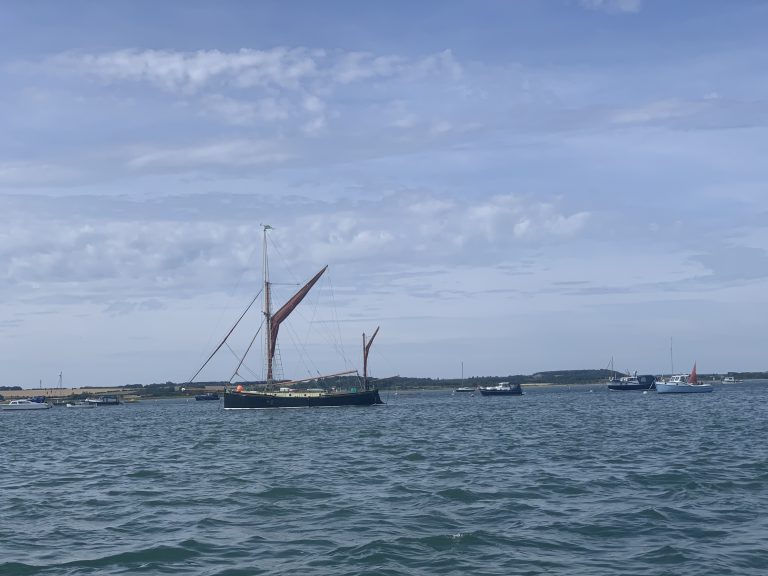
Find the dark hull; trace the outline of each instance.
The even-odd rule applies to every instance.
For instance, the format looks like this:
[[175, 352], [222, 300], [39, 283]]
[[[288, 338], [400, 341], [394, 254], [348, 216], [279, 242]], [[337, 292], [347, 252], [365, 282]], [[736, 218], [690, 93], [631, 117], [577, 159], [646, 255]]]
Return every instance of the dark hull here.
[[305, 395], [299, 392], [289, 396], [283, 395], [274, 395], [266, 393], [242, 393], [234, 391], [224, 393], [224, 409], [254, 409], [287, 408], [330, 407], [347, 406], [369, 406], [383, 403], [380, 398], [378, 390], [374, 390], [340, 393], [332, 393], [320, 395]]
[[196, 401], [218, 401], [220, 398], [218, 394], [201, 394], [195, 396]]
[[481, 389], [480, 391], [483, 396], [509, 396], [522, 395], [522, 390], [519, 388], [515, 389], [509, 390], [485, 390]]
[[620, 391], [647, 390], [655, 390], [655, 383], [649, 383], [651, 384], [646, 383], [634, 384], [609, 384], [608, 387], [609, 390]]

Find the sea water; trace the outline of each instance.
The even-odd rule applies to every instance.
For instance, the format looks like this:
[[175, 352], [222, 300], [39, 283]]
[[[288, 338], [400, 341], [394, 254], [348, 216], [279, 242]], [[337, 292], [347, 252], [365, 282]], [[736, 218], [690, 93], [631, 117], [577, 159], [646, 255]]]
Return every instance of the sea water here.
[[225, 411], [219, 402], [155, 401], [89, 410], [58, 408], [40, 412], [0, 413], [0, 575], [86, 575], [178, 574], [228, 576], [270, 574], [323, 575], [521, 575], [525, 574], [602, 575], [763, 575], [768, 573], [768, 382], [720, 385], [708, 395], [659, 396], [652, 392], [608, 392], [604, 385], [524, 389], [523, 397], [493, 397], [445, 392], [383, 393], [385, 407]]

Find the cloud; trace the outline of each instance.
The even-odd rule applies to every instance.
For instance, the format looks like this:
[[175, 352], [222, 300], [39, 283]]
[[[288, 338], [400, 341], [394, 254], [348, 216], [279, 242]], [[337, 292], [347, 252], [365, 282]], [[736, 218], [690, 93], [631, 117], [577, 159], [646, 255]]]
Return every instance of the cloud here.
[[261, 98], [250, 101], [237, 99], [218, 94], [203, 97], [202, 103], [205, 113], [222, 119], [229, 124], [239, 126], [252, 125], [261, 122], [275, 122], [290, 119], [293, 108], [291, 101], [276, 97], [269, 97]]
[[[169, 198], [159, 202], [121, 199], [49, 199], [42, 210], [33, 196], [5, 200], [5, 209], [15, 214], [13, 221], [0, 232], [0, 276], [4, 280], [1, 292], [11, 290], [23, 298], [76, 296], [101, 302], [127, 298], [132, 302], [174, 299], [192, 294], [206, 294], [231, 287], [233, 279], [246, 275], [255, 281], [260, 235], [257, 222], [268, 222], [275, 227], [272, 236], [288, 269], [305, 270], [330, 263], [368, 278], [379, 270], [415, 266], [453, 266], [469, 257], [475, 265], [495, 265], [507, 258], [514, 243], [550, 242], [578, 234], [587, 218], [585, 213], [567, 214], [555, 206], [512, 195], [498, 196], [484, 203], [462, 198], [445, 199], [411, 195], [392, 195], [375, 201], [349, 199], [343, 202], [285, 202], [280, 209], [272, 198], [230, 195]], [[92, 212], [82, 209], [86, 202], [97, 206]]]
[[224, 52], [217, 50], [189, 52], [127, 49], [96, 54], [69, 52], [50, 57], [44, 63], [45, 67], [60, 74], [93, 77], [106, 82], [147, 82], [165, 91], [193, 93], [215, 86], [244, 89], [249, 88], [300, 90], [318, 82], [328, 85], [353, 83], [408, 74], [415, 75], [446, 74], [455, 78], [462, 70], [449, 51], [414, 59], [395, 55], [376, 55], [365, 52], [324, 51], [298, 47], [292, 48], [279, 47], [267, 50], [242, 49], [235, 52]]
[[579, 5], [589, 10], [600, 11], [608, 13], [636, 13], [640, 11], [642, 7], [642, 0], [579, 0]]
[[749, 281], [768, 277], [768, 252], [761, 248], [723, 244], [713, 246], [708, 250], [693, 256], [692, 260], [696, 261], [703, 265], [711, 275], [711, 279], [718, 281]]
[[558, 213], [554, 205], [547, 203], [529, 203], [517, 195], [507, 194], [492, 197], [487, 201], [469, 208], [467, 222], [472, 229], [478, 228], [490, 239], [511, 233], [514, 238], [522, 239], [537, 236], [568, 236], [576, 233], [584, 226], [590, 215], [586, 212], [581, 212], [566, 216]]
[[239, 167], [260, 166], [278, 164], [288, 161], [293, 157], [290, 153], [281, 150], [274, 143], [240, 139], [235, 139], [196, 146], [176, 148], [149, 150], [137, 153], [127, 164], [133, 168], [155, 168], [166, 169], [179, 168], [188, 169], [218, 167]]
[[9, 161], [0, 163], [0, 187], [19, 186], [64, 185], [75, 182], [81, 177], [81, 173], [76, 169], [51, 163], [28, 161]]
[[265, 86], [294, 87], [316, 73], [317, 61], [324, 53], [300, 48], [275, 48], [270, 50], [242, 49], [236, 52], [224, 52], [217, 50], [188, 52], [128, 49], [98, 54], [84, 54], [69, 52], [49, 58], [46, 63], [61, 73], [95, 77], [105, 81], [142, 81], [155, 85], [164, 90], [194, 92], [216, 81], [225, 83], [234, 82], [241, 86]]
[[610, 119], [613, 123], [620, 124], [639, 124], [656, 122], [693, 115], [700, 111], [702, 107], [702, 102], [686, 102], [678, 100], [664, 100], [649, 103], [643, 106], [619, 110], [610, 115]]

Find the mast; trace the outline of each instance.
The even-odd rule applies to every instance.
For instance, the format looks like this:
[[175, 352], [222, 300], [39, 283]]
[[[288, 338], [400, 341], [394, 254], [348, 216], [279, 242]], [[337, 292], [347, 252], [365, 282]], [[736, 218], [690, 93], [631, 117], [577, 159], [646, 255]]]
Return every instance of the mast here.
[[272, 378], [272, 344], [271, 339], [272, 335], [271, 302], [271, 295], [269, 279], [267, 243], [267, 231], [273, 228], [268, 225], [262, 225], [263, 229], [263, 290], [264, 294], [263, 313], [265, 321], [266, 330], [265, 343], [265, 359], [266, 375], [267, 385], [271, 384]]
[[268, 225], [264, 225], [264, 246], [263, 251], [264, 287], [265, 298], [264, 303], [264, 313], [266, 329], [266, 373], [267, 383], [271, 384], [273, 380], [273, 363], [279, 329], [280, 325], [300, 303], [326, 270], [327, 265], [323, 268], [297, 292], [279, 309], [272, 315], [271, 310], [271, 285], [269, 278], [267, 248], [267, 230], [273, 229]]
[[675, 374], [674, 368], [673, 355], [673, 340], [671, 336], [670, 339], [670, 351], [671, 371], [671, 375]]
[[372, 343], [378, 332], [380, 327], [377, 327], [370, 339], [366, 343], [366, 337], [363, 332], [363, 377], [364, 387], [367, 391], [368, 389], [367, 364], [368, 360], [368, 356], [370, 349]]

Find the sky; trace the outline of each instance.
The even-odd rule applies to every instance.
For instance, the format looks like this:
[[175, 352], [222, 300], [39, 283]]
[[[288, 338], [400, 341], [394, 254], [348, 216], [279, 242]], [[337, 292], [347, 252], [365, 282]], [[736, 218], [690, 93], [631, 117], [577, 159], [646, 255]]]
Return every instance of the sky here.
[[[761, 0], [608, 0], [376, 2], [3, 1], [0, 37], [0, 386], [55, 387], [61, 372], [65, 387], [188, 381], [262, 286], [262, 224], [269, 224], [269, 266], [278, 302], [327, 264], [328, 272], [280, 330], [280, 369], [287, 378], [361, 368], [361, 335], [381, 326], [369, 360], [372, 375], [453, 378], [531, 373], [552, 370], [615, 367], [641, 373], [687, 372], [696, 361], [699, 373], [767, 370], [768, 276], [768, 2]], [[198, 380], [228, 380], [262, 320], [253, 309]], [[261, 346], [255, 343], [238, 376], [249, 379], [263, 378]]]

